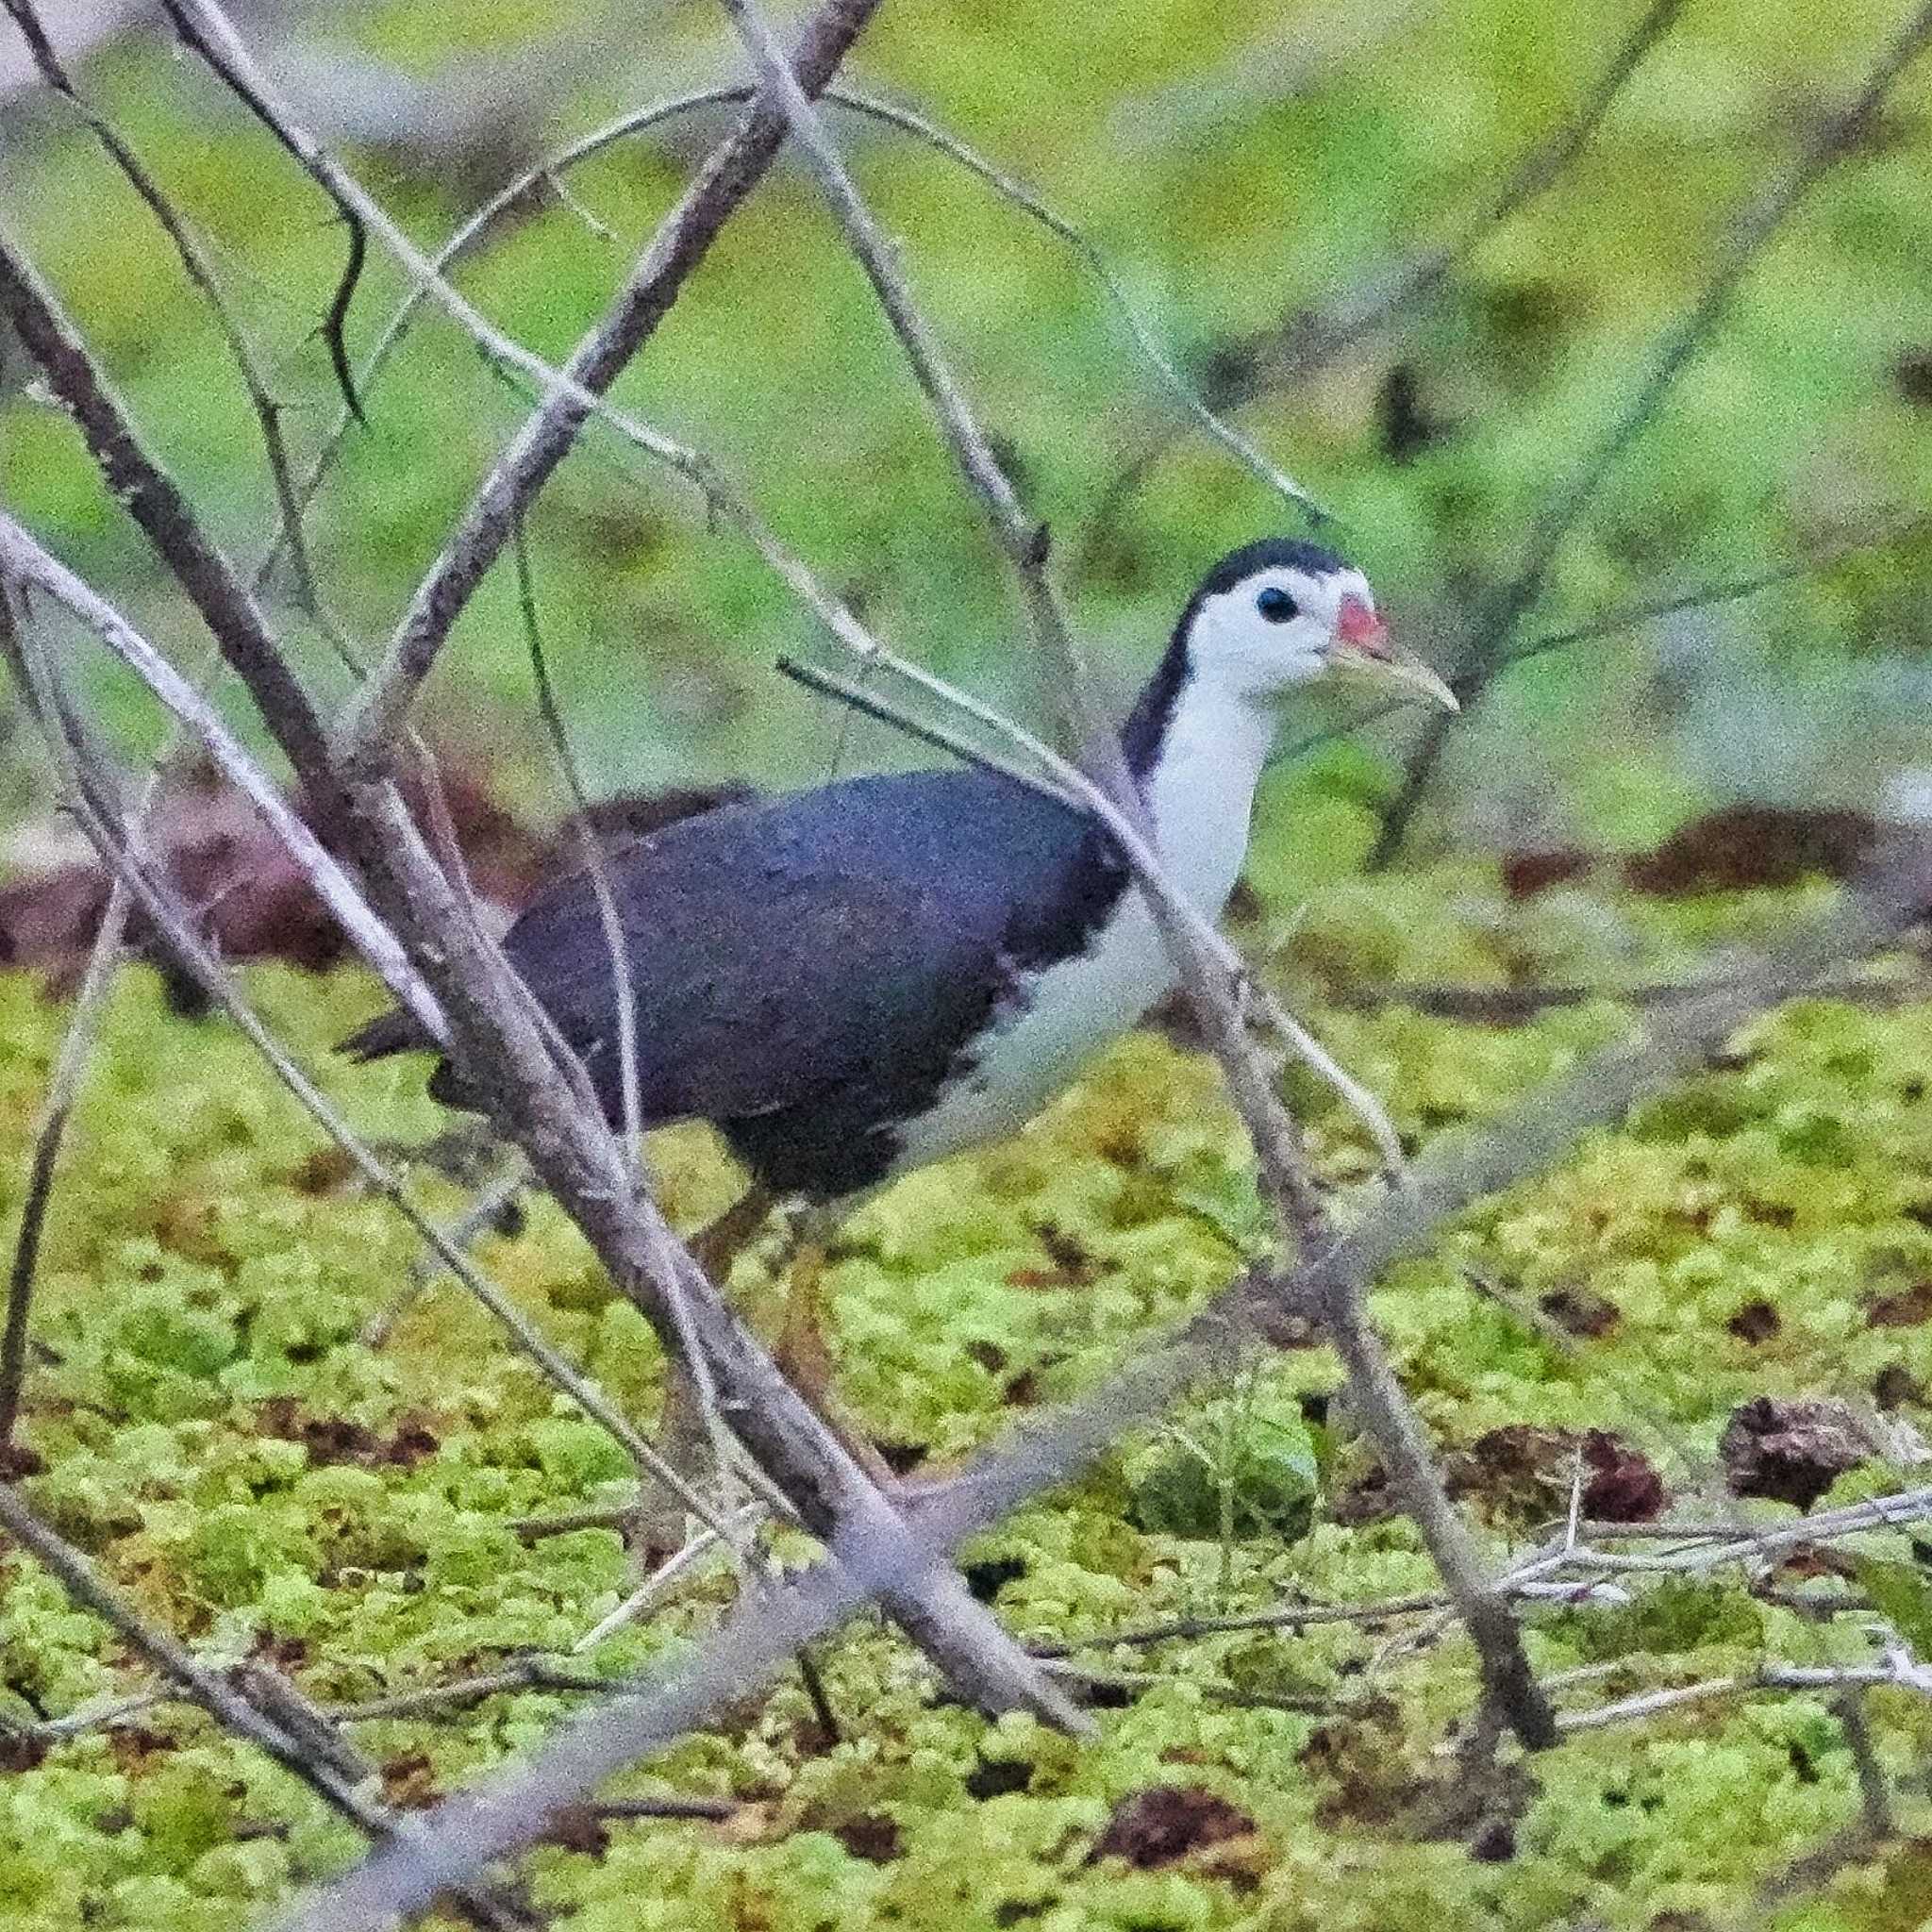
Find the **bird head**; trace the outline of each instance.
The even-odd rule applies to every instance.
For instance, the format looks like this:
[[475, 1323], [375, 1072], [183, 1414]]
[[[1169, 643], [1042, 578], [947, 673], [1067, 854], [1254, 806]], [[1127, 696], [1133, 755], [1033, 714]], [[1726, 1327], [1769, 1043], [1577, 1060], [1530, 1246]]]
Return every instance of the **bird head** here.
[[1252, 703], [1273, 702], [1306, 685], [1331, 677], [1383, 687], [1391, 695], [1426, 698], [1453, 711], [1459, 707], [1448, 685], [1417, 656], [1392, 641], [1363, 575], [1344, 559], [1314, 544], [1292, 539], [1267, 539], [1233, 552], [1213, 568], [1200, 587], [1182, 621], [1191, 675], [1222, 683]]

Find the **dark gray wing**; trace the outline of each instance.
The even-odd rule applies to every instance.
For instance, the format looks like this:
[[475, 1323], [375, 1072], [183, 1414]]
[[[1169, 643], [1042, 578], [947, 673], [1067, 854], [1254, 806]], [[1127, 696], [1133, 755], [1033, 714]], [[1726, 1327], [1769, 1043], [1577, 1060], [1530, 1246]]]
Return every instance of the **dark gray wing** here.
[[[962, 772], [858, 779], [683, 821], [612, 855], [608, 870], [630, 951], [642, 1113], [652, 1123], [699, 1116], [724, 1124], [758, 1166], [755, 1143], [843, 1136], [919, 1111], [1023, 969], [1077, 945], [1116, 898], [1121, 879], [1082, 821], [1062, 807], [985, 773]], [[589, 878], [575, 877], [532, 906], [505, 937], [506, 951], [589, 1070], [607, 1111], [621, 1115], [617, 1012], [609, 951]], [[368, 1054], [411, 1044], [378, 1023], [350, 1044]], [[816, 1173], [830, 1154], [794, 1150]], [[432, 1089], [460, 1101], [446, 1074]]]

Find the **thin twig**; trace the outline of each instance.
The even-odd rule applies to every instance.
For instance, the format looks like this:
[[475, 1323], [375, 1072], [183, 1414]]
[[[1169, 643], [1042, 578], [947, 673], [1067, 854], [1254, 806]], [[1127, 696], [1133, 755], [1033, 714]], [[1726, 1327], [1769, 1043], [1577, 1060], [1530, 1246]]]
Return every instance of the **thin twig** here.
[[623, 1681], [568, 1670], [544, 1657], [533, 1656], [499, 1672], [487, 1673], [441, 1685], [429, 1685], [367, 1699], [325, 1707], [325, 1714], [338, 1723], [354, 1724], [411, 1718], [465, 1708], [493, 1696], [531, 1690], [606, 1697], [625, 1692]]
[[[616, 142], [705, 107], [747, 102], [753, 91], [742, 86], [707, 89], [658, 102], [604, 125], [515, 179], [480, 206], [428, 260], [433, 274], [440, 278], [474, 249], [505, 213], [527, 203], [534, 191], [556, 184], [553, 177], [605, 150]], [[419, 279], [391, 314], [355, 375], [355, 390], [366, 399], [420, 310], [431, 300], [432, 283]], [[295, 492], [297, 515], [313, 502], [357, 419], [344, 404]], [[290, 534], [286, 514], [257, 569], [254, 585], [260, 590], [275, 570]]]
[[[639, 1620], [667, 1595], [673, 1586], [721, 1542], [717, 1533], [706, 1528], [663, 1562], [639, 1588], [612, 1609], [571, 1646], [573, 1656], [592, 1650], [621, 1629]], [[732, 1529], [749, 1527], [760, 1514], [759, 1505], [746, 1506], [729, 1524]]]
[[[363, 691], [338, 738], [345, 769], [354, 773], [377, 764], [454, 623], [522, 515], [567, 452], [604, 392], [647, 341], [724, 225], [770, 167], [788, 125], [762, 91], [735, 132], [713, 152], [639, 258], [618, 297], [555, 377], [544, 378], [543, 403], [497, 463], [428, 577], [420, 585], [377, 672]], [[874, 12], [878, 0], [824, 0], [806, 24], [796, 57], [795, 83], [814, 94], [824, 87]], [[423, 280], [432, 279], [421, 256], [410, 249], [408, 265]]]
[[[1882, 51], [1851, 105], [1813, 135], [1797, 163], [1747, 210], [1696, 303], [1660, 337], [1647, 374], [1624, 407], [1531, 529], [1517, 573], [1490, 600], [1477, 624], [1466, 668], [1454, 685], [1466, 711], [1478, 705], [1507, 658], [1514, 629], [1539, 598], [1558, 552], [1622, 457], [1655, 420], [1673, 389], [1721, 324], [1740, 285], [1817, 184], [1856, 148], [1899, 78], [1932, 39], [1932, 4], [1916, 11]], [[1369, 863], [1385, 865], [1397, 852], [1447, 737], [1441, 720], [1427, 721], [1408, 761], [1402, 787], [1390, 806]]]
[[[1274, 1093], [1272, 1078], [1245, 1037], [1240, 1004], [1241, 972], [1228, 970], [1224, 943], [1164, 876], [1145, 806], [1115, 736], [1097, 711], [1089, 676], [1047, 571], [1045, 533], [1028, 519], [906, 283], [893, 251], [869, 210], [815, 108], [791, 75], [756, 0], [720, 0], [778, 104], [888, 318], [958, 467], [1016, 573], [1036, 651], [1051, 670], [1079, 760], [1071, 777], [1087, 780], [1105, 823], [1127, 858], [1256, 1148], [1264, 1186], [1284, 1233], [1294, 1232], [1305, 1260], [1328, 1238], [1320, 1194], [1300, 1136]], [[1350, 1291], [1339, 1290], [1321, 1300], [1318, 1310], [1348, 1374], [1355, 1399], [1477, 1646], [1488, 1691], [1527, 1745], [1546, 1744], [1554, 1735], [1512, 1619], [1485, 1578], [1474, 1542], [1443, 1494], [1420, 1428], [1375, 1335]]]
[[[34, 1279], [60, 1148], [123, 952], [131, 907], [129, 890], [120, 878], [113, 877], [67, 1023], [34, 1131], [33, 1153], [10, 1270], [5, 1331], [0, 1334], [0, 1457], [5, 1455], [17, 1423], [23, 1389]], [[142, 840], [168, 774], [189, 734], [177, 720], [153, 764], [132, 822], [132, 838]], [[14, 666], [25, 666], [6, 579], [0, 574], [0, 653]], [[207, 671], [193, 681], [202, 690], [220, 659], [211, 654]]]
[[[57, 1577], [73, 1600], [107, 1622], [152, 1668], [171, 1681], [227, 1730], [256, 1745], [371, 1837], [390, 1844], [416, 1843], [425, 1835], [416, 1821], [391, 1813], [314, 1752], [310, 1741], [297, 1738], [216, 1674], [206, 1670], [176, 1639], [147, 1622], [96, 1573], [86, 1557], [40, 1520], [17, 1488], [0, 1482], [0, 1526]], [[449, 1896], [474, 1924], [493, 1929], [526, 1925], [525, 1915], [466, 1880], [454, 1885]]]
[[[1650, 1007], [1698, 996], [1737, 981], [1733, 974], [1710, 974], [1672, 981], [1654, 981], [1636, 984], [1559, 984], [1489, 986], [1395, 981], [1379, 984], [1349, 982], [1333, 989], [1330, 995], [1341, 1007], [1369, 1011], [1402, 1006], [1434, 1016], [1501, 1027], [1529, 1023], [1547, 1011], [1602, 1001], [1623, 1006]], [[1791, 986], [1790, 992], [1883, 1006], [1921, 1001], [1932, 993], [1932, 983], [1917, 972], [1908, 976], [1883, 967], [1859, 967], [1817, 983]]]
[[1096, 1692], [1137, 1697], [1152, 1690], [1180, 1687], [1208, 1702], [1235, 1708], [1280, 1710], [1318, 1716], [1342, 1715], [1347, 1704], [1334, 1698], [1307, 1693], [1272, 1691], [1246, 1688], [1225, 1680], [1176, 1673], [1093, 1667], [1055, 1660], [1046, 1666], [1056, 1677], [1091, 1695]]
[[368, 235], [358, 210], [339, 191], [316, 146], [251, 85], [247, 74], [238, 72], [230, 57], [234, 30], [218, 10], [194, 4], [194, 0], [162, 0], [163, 10], [185, 44], [203, 58], [331, 200], [348, 233], [348, 251], [342, 273], [321, 326], [334, 374], [349, 411], [359, 423], [363, 416], [351, 374], [345, 334], [347, 314], [366, 262]]
[[[431, 1037], [443, 1037], [443, 1020], [437, 1003], [387, 924], [375, 917], [355, 884], [197, 691], [109, 605], [47, 552], [13, 519], [0, 510], [0, 575], [39, 588], [107, 644], [192, 733], [222, 773], [248, 800], [284, 846], [358, 951]], [[267, 681], [301, 707], [290, 717], [314, 719], [305, 697], [279, 661]], [[10, 275], [19, 264], [9, 260], [0, 239], [0, 304], [9, 292], [31, 294], [30, 284]], [[126, 487], [149, 500], [145, 475], [138, 487], [130, 476]], [[175, 530], [169, 505], [157, 520]], [[131, 466], [131, 457], [117, 452], [114, 467]], [[221, 587], [209, 573], [210, 594], [239, 586]], [[250, 611], [257, 630], [266, 641], [258, 615]]]
[[[31, 57], [43, 80], [85, 120], [97, 140], [172, 242], [189, 278], [207, 303], [243, 384], [261, 436], [267, 465], [294, 566], [298, 602], [312, 615], [321, 617], [321, 601], [291, 475], [289, 453], [281, 426], [281, 407], [273, 397], [246, 338], [222, 292], [207, 253], [167, 196], [158, 188], [125, 138], [80, 94], [61, 62], [30, 0], [0, 0], [26, 41]], [[332, 351], [341, 351], [340, 330], [329, 340]], [[353, 389], [344, 389], [353, 403]]]
[[[1097, 244], [1036, 193], [962, 140], [909, 108], [831, 85], [820, 97], [830, 105], [911, 136], [972, 174], [1068, 246], [1096, 279], [1122, 319], [1136, 348], [1184, 412], [1278, 494], [1302, 504], [1313, 518], [1325, 514], [1243, 434], [1212, 409], [1157, 342]], [[757, 90], [737, 84], [696, 91], [626, 111], [536, 164], [493, 194], [467, 218], [429, 260], [440, 277], [477, 245], [496, 222], [543, 189], [570, 206], [561, 185], [562, 175], [618, 142], [705, 108], [750, 103]], [[419, 281], [391, 315], [356, 375], [357, 390], [365, 398], [431, 292], [429, 284]], [[294, 496], [305, 508], [320, 487], [356, 418], [343, 408]], [[258, 585], [275, 567], [287, 533], [283, 529], [274, 539], [258, 575]]]
[[1441, 1592], [1427, 1592], [1361, 1605], [1285, 1605], [1260, 1611], [1216, 1616], [1181, 1617], [1159, 1624], [1100, 1631], [1055, 1642], [1029, 1646], [1033, 1655], [1047, 1659], [1061, 1658], [1082, 1649], [1123, 1647], [1148, 1648], [1171, 1641], [1197, 1640], [1203, 1636], [1257, 1630], [1297, 1630], [1333, 1624], [1376, 1624], [1394, 1617], [1430, 1613], [1450, 1607], [1450, 1600]]
[[[465, 1255], [482, 1233], [498, 1224], [510, 1204], [531, 1184], [527, 1164], [518, 1157], [508, 1170], [484, 1185], [462, 1213], [440, 1231], [443, 1241]], [[387, 1345], [396, 1327], [425, 1289], [444, 1272], [445, 1264], [438, 1248], [413, 1261], [405, 1281], [362, 1327], [358, 1339], [364, 1346], [379, 1350]]]
[[[1300, 508], [1315, 525], [1328, 522], [1332, 514], [1204, 399], [1154, 338], [1101, 251], [1082, 230], [1058, 213], [1033, 191], [956, 136], [914, 111], [831, 87], [822, 96], [829, 104], [912, 135], [970, 173], [1063, 242], [1096, 280], [1121, 320], [1141, 358], [1153, 369], [1169, 396], [1193, 423], [1274, 492]], [[1659, 5], [1680, 6], [1683, 0], [1659, 0]]]
[[[550, 676], [522, 518], [513, 528], [512, 552], [525, 640], [531, 661], [540, 713], [572, 803], [572, 823], [584, 871], [595, 897], [611, 978], [612, 1005], [616, 1019], [624, 1144], [641, 1170], [641, 1185], [650, 1187], [639, 1074], [638, 1024], [629, 932], [619, 907], [605, 849], [591, 828], [590, 803]], [[667, 1374], [688, 1375], [717, 1469], [730, 1467], [731, 1442], [719, 1407], [717, 1391], [668, 1248], [658, 1256], [658, 1274], [671, 1289], [671, 1308], [681, 1346]], [[743, 1566], [746, 1553], [731, 1539], [734, 1559]]]
[[[1457, 234], [1435, 249], [1382, 267], [1339, 300], [1293, 314], [1260, 338], [1230, 342], [1222, 359], [1242, 373], [1221, 388], [1214, 398], [1225, 409], [1241, 408], [1270, 390], [1301, 383], [1389, 327], [1405, 311], [1428, 299], [1496, 231], [1549, 190], [1585, 150], [1612, 109], [1635, 70], [1674, 25], [1684, 0], [1654, 0], [1609, 60], [1602, 76], [1579, 108], [1535, 144]], [[1093, 528], [1105, 533], [1112, 528], [1122, 508], [1174, 442], [1171, 431], [1152, 437], [1124, 465], [1096, 510]]]
[[581, 861], [595, 896], [612, 978], [612, 1002], [617, 1021], [622, 1121], [626, 1147], [639, 1150], [644, 1127], [639, 1086], [636, 1008], [629, 991], [637, 981], [631, 963], [628, 935], [616, 900], [603, 846], [591, 829], [590, 804], [550, 675], [543, 643], [525, 527], [520, 518], [514, 527], [511, 545], [525, 645], [531, 662], [539, 711], [572, 805], [572, 824]]
[[[1629, 632], [1662, 618], [1740, 601], [1819, 574], [1850, 558], [1916, 541], [1932, 529], [1932, 517], [1899, 512], [1855, 536], [1807, 551], [1784, 564], [1691, 590], [1619, 606], [1585, 623], [1512, 644], [1499, 654], [1492, 675], [1539, 656]], [[1271, 767], [1290, 763], [1312, 751], [1407, 708], [1401, 701], [1384, 700], [1356, 713], [1344, 722], [1312, 731], [1278, 749], [1270, 759]], [[1462, 701], [1476, 688], [1474, 678], [1466, 672], [1449, 677], [1450, 687]]]
[[922, 719], [905, 708], [830, 670], [787, 656], [779, 656], [774, 667], [780, 674], [808, 688], [834, 699], [853, 710], [888, 724], [913, 739], [1050, 800], [1083, 817], [1088, 813], [1082, 801], [1060, 786], [975, 744], [956, 731]]
[[33, 1151], [9, 1273], [5, 1331], [0, 1336], [0, 1462], [11, 1444], [22, 1397], [34, 1282], [55, 1172], [70, 1114], [96, 1036], [96, 1025], [120, 958], [131, 898], [126, 889], [117, 880], [111, 889], [65, 1031], [34, 1132]]
[[1848, 1687], [1832, 1705], [1845, 1737], [1857, 1775], [1862, 1821], [1867, 1834], [1875, 1846], [1897, 1836], [1896, 1818], [1892, 1807], [1890, 1783], [1878, 1759], [1865, 1711], [1865, 1687]]
[[1766, 1665], [1755, 1671], [1657, 1690], [1579, 1711], [1562, 1713], [1557, 1722], [1565, 1736], [1644, 1719], [1685, 1706], [1763, 1690], [1857, 1690], [1875, 1686], [1900, 1686], [1932, 1696], [1932, 1677], [1885, 1664], [1870, 1666], [1809, 1666]]

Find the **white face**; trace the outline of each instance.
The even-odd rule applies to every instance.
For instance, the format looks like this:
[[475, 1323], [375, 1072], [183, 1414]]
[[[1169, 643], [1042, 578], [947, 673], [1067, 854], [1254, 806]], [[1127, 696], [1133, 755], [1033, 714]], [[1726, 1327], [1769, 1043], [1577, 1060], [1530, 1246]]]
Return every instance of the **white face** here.
[[1375, 608], [1375, 597], [1361, 571], [1338, 559], [1332, 570], [1307, 570], [1291, 562], [1258, 564], [1226, 590], [1201, 598], [1189, 627], [1189, 674], [1200, 683], [1254, 706], [1268, 706], [1304, 684], [1341, 673], [1393, 690], [1405, 697], [1424, 697], [1455, 712], [1455, 696], [1423, 659], [1392, 641]]
[[1285, 563], [1258, 568], [1227, 590], [1203, 598], [1189, 633], [1189, 658], [1192, 675], [1256, 703], [1265, 703], [1346, 664], [1381, 633], [1373, 594], [1363, 575], [1350, 566], [1317, 575]]

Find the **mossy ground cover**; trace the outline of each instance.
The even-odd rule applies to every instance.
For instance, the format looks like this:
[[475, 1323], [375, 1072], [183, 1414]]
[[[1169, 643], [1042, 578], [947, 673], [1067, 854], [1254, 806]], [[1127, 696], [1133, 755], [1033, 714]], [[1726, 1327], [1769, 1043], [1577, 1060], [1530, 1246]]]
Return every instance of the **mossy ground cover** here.
[[[585, 1824], [528, 1861], [533, 1895], [570, 1926], [1465, 1926], [1730, 1924], [1765, 1878], [1856, 1817], [1857, 1767], [1824, 1691], [1728, 1697], [1591, 1733], [1474, 1789], [1446, 1752], [1470, 1716], [1472, 1658], [1452, 1629], [1417, 1619], [1218, 1634], [1079, 1655], [1111, 1688], [1091, 1746], [949, 1707], [915, 1653], [864, 1621], [822, 1652], [844, 1739], [828, 1743], [795, 1679], [743, 1703], [617, 1788], [739, 1801], [727, 1821]], [[624, 1455], [509, 1352], [487, 1317], [445, 1283], [374, 1354], [356, 1336], [410, 1263], [412, 1238], [390, 1208], [343, 1186], [315, 1130], [224, 1024], [176, 1019], [141, 969], [118, 991], [70, 1144], [43, 1265], [25, 1439], [42, 1466], [24, 1493], [142, 1607], [215, 1662], [269, 1659], [322, 1706], [355, 1705], [569, 1648], [636, 1580], [617, 1533], [596, 1527], [525, 1541], [517, 1523], [634, 1494]], [[1876, 1449], [1824, 1502], [1907, 1483], [1931, 1360], [1932, 1104], [1932, 1010], [1811, 999], [1750, 1028], [1719, 1068], [1672, 1090], [1543, 1178], [1487, 1205], [1377, 1293], [1376, 1315], [1462, 1498], [1497, 1558], [1526, 1549], [1566, 1505], [1574, 1443], [1599, 1429], [1657, 1474], [1678, 1512], [1782, 1521], [1787, 1507], [1725, 1497], [1716, 1447], [1727, 1416], [1752, 1397], [1840, 1396], [1869, 1421]], [[1013, 1411], [1076, 1389], [1225, 1280], [1261, 1238], [1245, 1154], [1210, 1067], [1149, 1034], [1129, 1041], [1021, 1141], [900, 1185], [847, 1229], [832, 1281], [847, 1391], [885, 1441], [940, 1458], [991, 1440]], [[1011, 1628], [1041, 1642], [1282, 1602], [1368, 1603], [1432, 1589], [1432, 1571], [1349, 1424], [1333, 1358], [1314, 1348], [1268, 1358], [971, 1546], [972, 1575]], [[117, 1724], [13, 1745], [0, 1789], [0, 1925], [239, 1928], [356, 1853], [357, 1837], [291, 1780], [190, 1710], [157, 1705]], [[1813, 1616], [1721, 1572], [1525, 1613], [1540, 1672], [1591, 1671], [1561, 1694], [1568, 1707], [1784, 1663], [1870, 1661], [1870, 1615]], [[1380, 907], [1349, 883], [1320, 896], [1271, 957], [1305, 995], [1345, 971], [1495, 977], [1541, 937], [1546, 962], [1574, 943], [1562, 908], [1518, 908], [1467, 865], [1393, 881]], [[1310, 1009], [1415, 1145], [1494, 1114], [1630, 1023], [1606, 1001], [1501, 1030], [1383, 1010]], [[92, 1712], [151, 1684], [119, 1641], [17, 1550], [0, 1557], [0, 1700], [16, 1726]], [[638, 1415], [656, 1402], [658, 1351], [556, 1211], [541, 1204], [481, 1257], [551, 1336]], [[528, 1690], [432, 1716], [358, 1722], [349, 1730], [391, 1802], [419, 1805], [538, 1742], [582, 1697]], [[1916, 1926], [1932, 1900], [1932, 1859], [1911, 1837], [1786, 1913], [1807, 1928]], [[13, 1188], [61, 1016], [19, 976], [0, 981], [0, 1104]], [[721, 1569], [575, 1665], [617, 1678], [684, 1656], [732, 1594]], [[279, 1028], [311, 1053], [368, 1008], [367, 982], [262, 968], [247, 986]], [[447, 1124], [409, 1068], [331, 1068], [327, 1083], [371, 1133], [419, 1142]], [[1932, 1713], [1913, 1692], [1881, 1690], [1868, 1715], [1907, 1828], [1920, 1822]], [[1343, 1212], [1374, 1183], [1359, 1126], [1295, 1080]], [[708, 1142], [685, 1134], [659, 1150], [674, 1208], [704, 1214], [730, 1186]], [[1789, 896], [1698, 909], [1698, 940], [1790, 915]], [[1567, 1342], [1487, 1299], [1486, 1281], [1524, 1305], [1591, 1309]], [[1850, 1545], [1889, 1558], [1907, 1618], [1924, 1598], [1904, 1535]], [[1619, 908], [1670, 962], [1655, 907]], [[424, 1203], [447, 1214], [460, 1193], [425, 1174]], [[737, 1285], [755, 1305], [770, 1294], [754, 1261]]]

